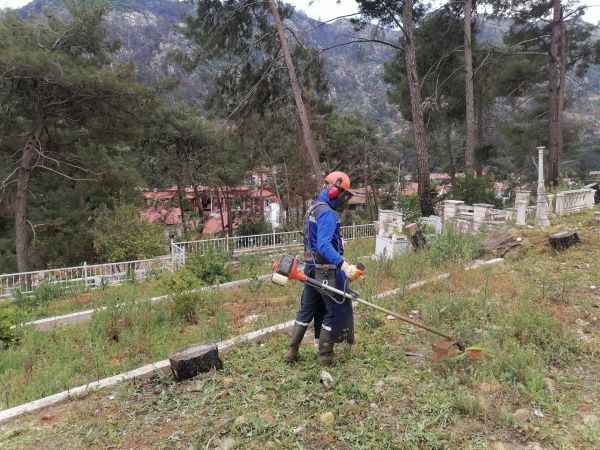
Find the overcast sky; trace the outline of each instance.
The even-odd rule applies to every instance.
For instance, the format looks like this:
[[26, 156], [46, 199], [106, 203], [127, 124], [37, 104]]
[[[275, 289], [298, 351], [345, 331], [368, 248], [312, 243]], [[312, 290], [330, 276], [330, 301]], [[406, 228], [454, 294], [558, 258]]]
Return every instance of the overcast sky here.
[[[290, 3], [294, 4], [298, 9], [302, 9], [310, 16], [316, 19], [327, 20], [345, 14], [351, 14], [357, 11], [355, 0], [286, 0]], [[582, 0], [581, 4], [591, 6], [587, 10], [585, 18], [588, 21], [595, 24], [600, 22], [600, 0]], [[31, 0], [0, 0], [0, 7], [6, 7], [17, 8], [28, 3]]]

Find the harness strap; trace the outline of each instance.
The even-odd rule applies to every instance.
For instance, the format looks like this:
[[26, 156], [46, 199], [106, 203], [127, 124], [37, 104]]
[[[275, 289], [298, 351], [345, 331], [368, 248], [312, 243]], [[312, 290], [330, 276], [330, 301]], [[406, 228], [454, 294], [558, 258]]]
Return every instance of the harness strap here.
[[305, 249], [304, 258], [306, 262], [312, 260], [315, 264], [322, 260], [319, 254], [312, 249], [310, 243], [310, 224], [311, 220], [316, 222], [316, 218], [318, 210], [324, 207], [330, 209], [332, 208], [325, 202], [321, 201], [314, 201], [309, 207], [306, 214], [305, 218], [304, 227], [304, 245]]

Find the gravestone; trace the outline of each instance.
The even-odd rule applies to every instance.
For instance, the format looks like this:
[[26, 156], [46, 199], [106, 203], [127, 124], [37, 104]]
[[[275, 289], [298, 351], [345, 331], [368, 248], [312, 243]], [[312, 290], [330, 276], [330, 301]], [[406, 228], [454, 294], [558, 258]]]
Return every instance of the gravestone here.
[[410, 243], [404, 234], [402, 234], [403, 226], [403, 215], [401, 211], [387, 210], [379, 210], [378, 234], [376, 238], [376, 244], [375, 255], [380, 258], [392, 258], [398, 255], [405, 253], [410, 250]]
[[530, 191], [517, 191], [515, 198], [516, 220], [516, 224], [522, 226], [527, 225], [527, 212], [529, 204]]

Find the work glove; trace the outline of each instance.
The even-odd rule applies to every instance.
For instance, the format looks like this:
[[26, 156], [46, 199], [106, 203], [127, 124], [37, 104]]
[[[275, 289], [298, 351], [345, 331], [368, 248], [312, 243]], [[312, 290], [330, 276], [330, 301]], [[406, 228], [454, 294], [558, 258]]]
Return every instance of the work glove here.
[[359, 268], [357, 265], [348, 264], [345, 260], [342, 264], [341, 269], [350, 281], [354, 281], [361, 277], [364, 273], [364, 269]]

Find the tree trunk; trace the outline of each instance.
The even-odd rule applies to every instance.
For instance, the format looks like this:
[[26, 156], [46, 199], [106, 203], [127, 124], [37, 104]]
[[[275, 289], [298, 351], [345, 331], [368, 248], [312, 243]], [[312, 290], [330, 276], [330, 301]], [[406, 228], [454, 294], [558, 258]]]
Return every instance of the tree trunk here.
[[[30, 140], [23, 148], [18, 170], [17, 175], [17, 185], [14, 210], [15, 218], [15, 239], [18, 272], [26, 272], [30, 270], [30, 234], [27, 222], [27, 215], [28, 193], [34, 154], [34, 144]], [[36, 142], [39, 138], [40, 131], [36, 131], [35, 136]]]
[[553, 185], [557, 185], [559, 181], [560, 162], [561, 162], [563, 142], [562, 129], [562, 111], [564, 103], [565, 55], [564, 43], [566, 39], [563, 37], [564, 27], [561, 0], [553, 0], [553, 18], [550, 51], [549, 80], [549, 148], [550, 152], [549, 156], [548, 181]]
[[473, 76], [472, 45], [472, 32], [471, 28], [472, 14], [472, 0], [465, 0], [464, 5], [464, 52], [465, 74], [465, 90], [466, 112], [466, 142], [464, 160], [465, 158], [465, 172], [473, 172], [475, 148], [477, 144], [477, 128], [475, 114]]
[[218, 186], [216, 189], [217, 202], [218, 202], [220, 218], [221, 219], [222, 231], [224, 233], [226, 233], [225, 227], [225, 223], [223, 207], [223, 202], [222, 193]]
[[192, 180], [192, 184], [196, 200], [196, 207], [199, 217], [199, 223], [202, 224], [204, 223], [204, 217], [203, 200], [201, 194], [199, 190], [199, 185], [195, 183]]
[[403, 7], [403, 14], [402, 18], [404, 30], [405, 43], [406, 47], [405, 54], [410, 95], [417, 163], [418, 195], [419, 193], [421, 211], [423, 216], [428, 216], [434, 214], [430, 190], [429, 158], [426, 140], [425, 127], [422, 102], [421, 97], [421, 83], [417, 72], [416, 51], [413, 27], [413, 0], [405, 0]]
[[276, 2], [276, 0], [269, 0], [269, 5], [272, 12], [273, 18], [288, 71], [297, 111], [301, 124], [303, 141], [307, 155], [305, 155], [312, 167], [314, 180], [314, 184], [318, 186], [323, 176], [322, 170], [319, 162], [319, 158], [314, 141], [307, 112], [302, 97], [301, 89], [297, 77], [295, 69], [288, 45], [282, 22]]
[[448, 153], [449, 163], [449, 171], [450, 181], [454, 186], [456, 175], [456, 163], [454, 155], [452, 149], [452, 122], [448, 122], [446, 129], [446, 144]]
[[180, 218], [182, 222], [182, 227], [185, 235], [186, 233], [187, 235], [187, 225], [185, 221], [184, 211], [183, 204], [183, 197], [181, 188], [181, 184], [178, 184], [177, 189], [178, 196], [178, 200], [180, 211]]

